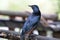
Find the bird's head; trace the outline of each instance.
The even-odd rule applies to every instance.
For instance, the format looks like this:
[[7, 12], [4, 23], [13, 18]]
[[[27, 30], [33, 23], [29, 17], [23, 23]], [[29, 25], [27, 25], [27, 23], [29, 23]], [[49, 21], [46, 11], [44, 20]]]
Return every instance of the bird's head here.
[[29, 5], [29, 7], [33, 8], [31, 9], [38, 8], [38, 6], [36, 5]]
[[29, 5], [29, 8], [30, 6], [33, 10], [33, 14], [39, 15], [40, 13], [39, 7], [36, 5]]

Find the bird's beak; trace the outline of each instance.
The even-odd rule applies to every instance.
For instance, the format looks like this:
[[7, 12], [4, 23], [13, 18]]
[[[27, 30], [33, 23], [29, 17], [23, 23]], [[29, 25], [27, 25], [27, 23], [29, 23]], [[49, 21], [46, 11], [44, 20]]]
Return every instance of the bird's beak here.
[[33, 6], [29, 5], [27, 6], [31, 7]]

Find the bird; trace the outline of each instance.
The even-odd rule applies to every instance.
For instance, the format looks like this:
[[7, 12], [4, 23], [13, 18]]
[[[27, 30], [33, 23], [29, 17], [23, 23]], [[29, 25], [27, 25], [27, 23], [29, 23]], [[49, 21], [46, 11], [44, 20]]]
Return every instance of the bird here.
[[31, 15], [29, 15], [26, 21], [23, 26], [22, 30], [20, 34], [21, 40], [26, 40], [24, 38], [25, 34], [29, 34], [35, 29], [36, 29], [37, 26], [36, 26], [39, 22], [41, 17], [41, 13], [38, 6], [36, 5], [29, 5], [29, 7], [31, 7], [33, 11]]

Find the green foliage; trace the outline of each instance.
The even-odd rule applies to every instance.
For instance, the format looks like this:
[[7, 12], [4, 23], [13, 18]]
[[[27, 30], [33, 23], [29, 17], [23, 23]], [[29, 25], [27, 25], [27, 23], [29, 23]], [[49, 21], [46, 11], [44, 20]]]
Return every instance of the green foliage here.
[[58, 0], [58, 13], [60, 13], [60, 0]]
[[10, 7], [9, 5], [10, 10], [19, 10], [19, 6], [14, 4], [11, 4], [10, 2]]

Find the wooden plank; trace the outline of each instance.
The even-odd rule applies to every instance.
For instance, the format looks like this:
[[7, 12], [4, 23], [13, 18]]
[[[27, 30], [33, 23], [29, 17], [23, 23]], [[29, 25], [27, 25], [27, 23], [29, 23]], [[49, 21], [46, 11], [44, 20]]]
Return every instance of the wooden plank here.
[[53, 38], [44, 36], [36, 35], [32, 35], [32, 38], [30, 39], [35, 40], [60, 40], [59, 38]]
[[[29, 39], [34, 40], [60, 40], [59, 38], [54, 38], [43, 36], [33, 34], [31, 35], [30, 35]], [[0, 30], [0, 33], [3, 32], [7, 34], [7, 36], [5, 38], [9, 38], [11, 36], [13, 38], [17, 38], [15, 39], [19, 38], [19, 39], [21, 38], [17, 36], [20, 36], [20, 33], [12, 31]], [[4, 38], [3, 36], [0, 36], [0, 37]]]
[[36, 36], [37, 40], [60, 40], [60, 39], [54, 38], [45, 37], [41, 36]]
[[[0, 10], [0, 15], [4, 15], [13, 16], [17, 16], [26, 17], [30, 15], [31, 13], [27, 11], [23, 12], [17, 11], [8, 11], [2, 10], [4, 11]], [[49, 19], [56, 20], [57, 16], [57, 14], [42, 14], [43, 17], [47, 19]]]
[[[8, 20], [0, 20], [0, 26], [4, 26], [11, 27], [11, 28], [20, 27], [20, 29], [23, 25], [25, 21], [21, 21], [13, 20], [14, 21]], [[54, 23], [49, 23], [49, 25], [54, 25], [56, 27], [53, 27], [49, 26], [55, 31], [60, 31], [60, 26], [59, 28], [60, 22], [52, 22]], [[45, 27], [41, 27], [40, 22], [39, 25], [36, 27], [42, 28], [44, 30]], [[58, 25], [58, 26], [57, 27], [57, 25]]]
[[18, 16], [26, 17], [31, 14], [29, 13], [31, 12], [26, 12], [28, 11], [24, 12], [14, 11], [1, 11], [0, 9], [0, 15], [4, 15], [13, 16]]

